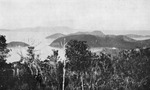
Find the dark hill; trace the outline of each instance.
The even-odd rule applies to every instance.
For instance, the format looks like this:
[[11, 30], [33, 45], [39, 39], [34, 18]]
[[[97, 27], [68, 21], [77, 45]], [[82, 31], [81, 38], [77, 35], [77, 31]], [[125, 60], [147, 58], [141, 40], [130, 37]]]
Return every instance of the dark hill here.
[[146, 37], [150, 37], [150, 35], [142, 35], [132, 34], [128, 34], [125, 36], [132, 38], [141, 38]]
[[106, 35], [102, 32], [97, 30], [98, 31], [86, 32], [78, 32], [70, 34], [72, 35], [84, 35], [82, 34], [90, 35], [98, 36], [102, 37]]
[[103, 32], [99, 31], [92, 31], [94, 32], [90, 32], [89, 34], [97, 36], [104, 36], [105, 34]]
[[87, 41], [87, 44], [91, 47], [114, 47], [122, 49], [127, 49], [139, 47], [148, 46], [150, 45], [150, 40], [137, 41], [126, 36], [121, 35], [117, 36], [110, 36], [106, 35], [103, 37], [98, 37], [94, 35], [85, 34], [82, 34], [78, 35], [71, 35], [59, 38], [53, 41], [50, 45], [50, 46], [55, 47], [59, 47], [59, 48], [63, 46], [64, 42], [64, 38], [67, 43], [70, 40], [74, 40]]
[[57, 39], [57, 38], [65, 36], [66, 35], [59, 33], [55, 33], [57, 34], [53, 34], [51, 35], [46, 37], [46, 39]]
[[23, 42], [16, 41], [12, 41], [12, 42], [7, 43], [7, 47], [16, 47], [20, 46], [21, 47], [25, 47], [29, 46], [29, 45]]

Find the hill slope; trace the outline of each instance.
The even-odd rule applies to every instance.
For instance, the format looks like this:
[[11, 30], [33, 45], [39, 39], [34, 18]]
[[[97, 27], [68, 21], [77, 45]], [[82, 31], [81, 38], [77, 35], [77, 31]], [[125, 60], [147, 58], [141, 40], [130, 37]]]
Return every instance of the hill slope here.
[[126, 36], [121, 35], [117, 36], [109, 36], [107, 35], [103, 37], [98, 37], [94, 35], [85, 34], [82, 34], [78, 35], [71, 35], [59, 38], [53, 41], [50, 45], [50, 46], [55, 47], [59, 47], [59, 48], [63, 46], [64, 42], [64, 38], [65, 39], [67, 43], [68, 41], [73, 39], [74, 40], [87, 41], [87, 44], [91, 47], [114, 47], [122, 49], [127, 49], [139, 47], [148, 46], [150, 45], [150, 40], [137, 41]]
[[139, 38], [146, 37], [150, 37], [150, 35], [143, 35], [131, 34], [129, 34], [125, 35], [131, 38]]
[[20, 46], [21, 47], [25, 47], [29, 46], [29, 45], [23, 42], [16, 41], [12, 41], [12, 42], [7, 43], [7, 47], [16, 47]]
[[51, 35], [46, 37], [46, 39], [57, 39], [57, 38], [65, 36], [66, 35], [59, 33], [55, 33], [57, 34], [53, 34]]
[[88, 35], [100, 36], [101, 37], [106, 35], [102, 32], [97, 30], [98, 31], [86, 32], [78, 32], [70, 34], [72, 35], [77, 35], [88, 34], [86, 35], [90, 34]]
[[136, 40], [145, 40], [150, 39], [150, 35], [141, 35], [131, 34], [127, 34], [126, 36]]

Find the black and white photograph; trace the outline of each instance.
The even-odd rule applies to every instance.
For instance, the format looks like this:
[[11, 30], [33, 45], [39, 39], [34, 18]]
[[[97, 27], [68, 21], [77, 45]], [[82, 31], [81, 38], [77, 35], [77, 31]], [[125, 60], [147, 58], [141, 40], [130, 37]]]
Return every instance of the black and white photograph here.
[[150, 0], [0, 0], [0, 90], [150, 90]]

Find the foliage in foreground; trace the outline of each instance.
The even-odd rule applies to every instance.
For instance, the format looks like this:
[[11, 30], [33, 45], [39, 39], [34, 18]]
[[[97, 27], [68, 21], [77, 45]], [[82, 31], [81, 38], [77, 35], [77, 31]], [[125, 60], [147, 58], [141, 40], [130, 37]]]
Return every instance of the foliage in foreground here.
[[[80, 41], [72, 40], [66, 44], [66, 60], [62, 61], [58, 61], [61, 59], [58, 56], [58, 51], [54, 51], [53, 55], [47, 57], [44, 61], [40, 60], [40, 57], [34, 53], [34, 47], [29, 47], [28, 50], [28, 56], [26, 57], [21, 57], [20, 61], [11, 63], [9, 64], [6, 63], [6, 58], [8, 54], [8, 50], [6, 46], [6, 41], [4, 36], [0, 36], [0, 53], [1, 51], [0, 60], [0, 90], [63, 90], [118, 90], [150, 90], [150, 48], [135, 49], [129, 50], [122, 50], [117, 56], [113, 56], [109, 54], [103, 52], [97, 55], [91, 52], [90, 51], [85, 41]], [[64, 75], [64, 71], [65, 69], [65, 73]]]

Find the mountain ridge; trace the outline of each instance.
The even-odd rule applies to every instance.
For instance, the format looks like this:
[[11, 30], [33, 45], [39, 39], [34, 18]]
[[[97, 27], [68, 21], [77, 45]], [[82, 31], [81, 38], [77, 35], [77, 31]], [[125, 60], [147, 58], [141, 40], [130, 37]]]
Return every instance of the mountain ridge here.
[[98, 37], [93, 35], [85, 34], [82, 34], [78, 35], [70, 35], [62, 37], [59, 38], [53, 41], [50, 45], [50, 46], [55, 47], [61, 48], [64, 44], [65, 43], [64, 40], [67, 42], [71, 40], [74, 40], [87, 41], [87, 44], [91, 47], [114, 47], [124, 49], [129, 49], [139, 47], [149, 46], [150, 44], [150, 39], [148, 40], [142, 40], [138, 41], [123, 35], [119, 35], [113, 36], [105, 35], [105, 37]]
[[87, 34], [98, 36], [105, 36], [105, 35], [102, 31], [96, 30], [94, 30], [90, 32], [79, 32], [68, 34], [70, 35], [74, 35]]
[[7, 42], [7, 47], [16, 47], [20, 46], [21, 47], [26, 47], [30, 45], [24, 42], [17, 41], [13, 41], [8, 43]]
[[46, 39], [57, 39], [57, 38], [65, 36], [64, 34], [60, 33], [57, 33], [53, 34], [49, 36], [46, 37]]
[[150, 35], [145, 35], [133, 34], [127, 34], [124, 36], [127, 36], [131, 38], [135, 38], [146, 37], [150, 37]]

